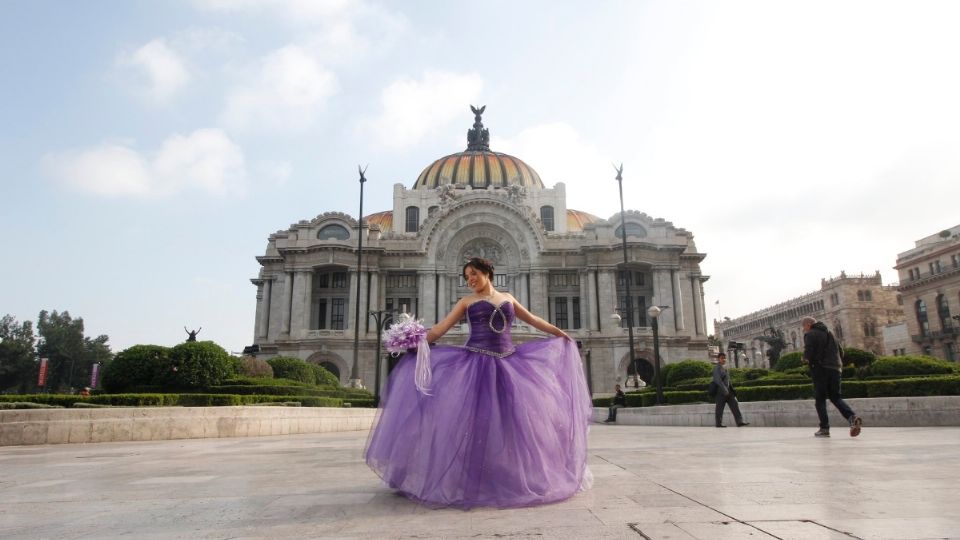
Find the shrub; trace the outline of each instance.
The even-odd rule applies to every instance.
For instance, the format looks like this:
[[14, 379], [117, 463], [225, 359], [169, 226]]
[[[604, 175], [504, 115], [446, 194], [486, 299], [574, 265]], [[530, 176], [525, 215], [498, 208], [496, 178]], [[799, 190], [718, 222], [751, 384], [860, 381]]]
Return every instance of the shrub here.
[[242, 375], [250, 377], [269, 378], [273, 378], [274, 374], [273, 369], [267, 361], [250, 356], [241, 358], [239, 373]]
[[311, 384], [316, 384], [316, 376], [312, 368], [304, 361], [298, 358], [278, 356], [267, 360], [267, 363], [272, 367], [275, 378], [285, 378]]
[[16, 402], [0, 402], [0, 409], [40, 409], [63, 408], [63, 406], [39, 403], [15, 401]]
[[672, 386], [681, 381], [709, 376], [712, 376], [712, 366], [709, 362], [696, 360], [685, 360], [664, 366], [661, 373], [661, 376], [666, 386]]
[[950, 374], [954, 373], [953, 365], [945, 361], [923, 356], [899, 356], [897, 357], [882, 357], [876, 360], [870, 367], [870, 374], [879, 376], [898, 375], [917, 375]]
[[170, 367], [169, 348], [156, 345], [135, 345], [116, 354], [113, 360], [105, 364], [102, 379], [102, 387], [109, 392], [124, 392], [138, 386], [159, 384], [162, 376]]
[[340, 380], [328, 370], [317, 364], [308, 364], [313, 371], [315, 376], [316, 384], [322, 386], [327, 386], [340, 387]]
[[853, 347], [847, 347], [843, 349], [844, 355], [844, 364], [852, 364], [859, 369], [870, 365], [878, 358], [874, 353]]
[[166, 374], [165, 378], [169, 387], [188, 389], [201, 388], [219, 384], [226, 378], [237, 374], [237, 360], [229, 355], [222, 347], [210, 341], [195, 342], [182, 343], [172, 348], [170, 352], [170, 360], [173, 368]]
[[179, 404], [183, 406], [193, 407], [222, 406], [238, 406], [243, 404], [242, 396], [232, 394], [180, 394], [179, 399]]
[[784, 372], [793, 369], [805, 366], [802, 362], [802, 352], [798, 351], [794, 351], [781, 356], [773, 368], [774, 371]]
[[728, 370], [732, 382], [740, 383], [760, 379], [768, 374], [767, 369], [757, 368], [733, 368]]

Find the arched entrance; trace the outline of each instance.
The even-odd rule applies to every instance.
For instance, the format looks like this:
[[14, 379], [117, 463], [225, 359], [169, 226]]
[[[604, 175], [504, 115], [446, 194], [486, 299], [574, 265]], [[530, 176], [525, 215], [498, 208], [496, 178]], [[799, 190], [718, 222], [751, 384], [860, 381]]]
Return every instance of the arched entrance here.
[[326, 361], [318, 364], [325, 369], [330, 372], [340, 380], [340, 370], [338, 366], [330, 362]]
[[628, 353], [621, 360], [617, 372], [617, 379], [628, 388], [635, 388], [636, 375], [639, 371], [639, 379], [648, 385], [653, 382], [654, 372], [654, 368], [651, 362], [645, 358], [639, 355], [635, 355], [635, 366], [630, 361]]
[[345, 360], [335, 353], [321, 351], [315, 353], [308, 358], [305, 362], [318, 365], [330, 372], [337, 378], [342, 386], [345, 382], [343, 376], [349, 372], [348, 366]]

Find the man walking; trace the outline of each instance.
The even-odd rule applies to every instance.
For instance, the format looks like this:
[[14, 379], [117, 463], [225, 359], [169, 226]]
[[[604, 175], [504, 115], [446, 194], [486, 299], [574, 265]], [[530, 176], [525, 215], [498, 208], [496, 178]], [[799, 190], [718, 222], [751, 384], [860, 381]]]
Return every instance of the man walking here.
[[832, 333], [830, 333], [825, 324], [809, 316], [802, 319], [804, 335], [804, 345], [803, 362], [810, 366], [815, 396], [815, 405], [819, 418], [819, 431], [815, 432], [815, 437], [830, 437], [830, 428], [826, 405], [826, 399], [830, 400], [848, 422], [850, 427], [850, 436], [857, 437], [861, 430], [862, 420], [845, 402], [841, 396], [841, 381], [843, 353]]
[[717, 361], [713, 368], [713, 382], [717, 389], [716, 395], [715, 420], [715, 427], [720, 428], [725, 428], [726, 426], [722, 424], [723, 413], [726, 405], [728, 404], [738, 427], [749, 425], [749, 423], [744, 421], [727, 371], [725, 367], [726, 359], [726, 355], [722, 352], [717, 356]]

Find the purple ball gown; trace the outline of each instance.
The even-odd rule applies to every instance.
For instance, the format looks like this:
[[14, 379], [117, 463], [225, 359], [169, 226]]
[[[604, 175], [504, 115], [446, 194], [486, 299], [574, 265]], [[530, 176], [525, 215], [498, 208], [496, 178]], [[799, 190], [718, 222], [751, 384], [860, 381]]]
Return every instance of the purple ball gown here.
[[521, 507], [561, 501], [590, 486], [592, 478], [587, 467], [587, 433], [592, 407], [575, 343], [563, 338], [540, 339], [514, 346], [509, 331], [515, 315], [512, 303], [495, 304], [481, 299], [467, 308], [471, 336], [464, 346], [436, 346], [431, 348], [432, 380], [429, 395], [418, 393], [414, 383], [416, 353], [406, 353], [392, 373], [383, 396], [383, 406], [369, 440], [365, 455], [368, 465], [390, 486], [410, 498], [432, 507]]

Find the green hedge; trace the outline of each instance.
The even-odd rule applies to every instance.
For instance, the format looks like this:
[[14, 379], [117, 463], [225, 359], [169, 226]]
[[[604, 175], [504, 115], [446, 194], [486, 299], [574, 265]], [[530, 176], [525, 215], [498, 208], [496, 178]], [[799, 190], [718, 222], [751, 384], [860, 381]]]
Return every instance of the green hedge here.
[[182, 343], [170, 349], [170, 358], [171, 368], [164, 377], [162, 383], [171, 388], [182, 389], [198, 389], [221, 384], [224, 379], [237, 375], [239, 368], [239, 359], [231, 356], [222, 347], [211, 341], [196, 341]]
[[679, 362], [668, 364], [661, 369], [661, 376], [665, 386], [673, 386], [679, 382], [702, 377], [711, 376], [713, 367], [709, 362], [694, 360], [684, 360]]
[[[344, 399], [338, 397], [287, 395], [251, 395], [186, 393], [188, 394], [104, 394], [83, 398], [77, 395], [41, 394], [19, 395], [0, 395], [0, 403], [28, 402], [65, 407], [70, 407], [77, 403], [87, 403], [118, 406], [151, 407], [166, 406], [230, 406], [277, 402], [300, 402], [303, 406], [316, 407], [342, 407]], [[351, 399], [352, 407], [362, 407], [373, 400]]]
[[[845, 398], [918, 396], [960, 395], [960, 376], [930, 376], [888, 380], [846, 381], [842, 383], [842, 391]], [[813, 399], [813, 387], [811, 383], [793, 384], [757, 386], [735, 386], [738, 400], [743, 402], [754, 401], [770, 401], [804, 399]], [[664, 391], [666, 404], [675, 404], [697, 402], [710, 402], [705, 391]], [[655, 396], [653, 392], [627, 394], [627, 407], [648, 406], [655, 404]], [[597, 398], [593, 400], [596, 407], [608, 407], [613, 398]]]
[[267, 363], [273, 368], [274, 377], [290, 379], [305, 383], [312, 384], [316, 384], [316, 376], [314, 370], [304, 361], [298, 358], [279, 356], [267, 360]]
[[869, 368], [870, 375], [916, 375], [949, 374], [956, 373], [956, 365], [946, 361], [924, 356], [897, 356], [895, 357], [881, 357], [871, 364]]
[[116, 354], [112, 361], [108, 362], [104, 367], [101, 383], [104, 389], [110, 392], [120, 392], [129, 391], [136, 386], [156, 385], [171, 368], [170, 359], [170, 348], [156, 345], [134, 345]]
[[781, 356], [773, 368], [774, 371], [783, 372], [798, 368], [803, 367], [802, 358], [802, 353], [798, 351], [794, 351]]

